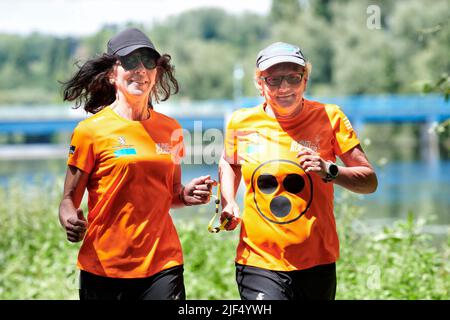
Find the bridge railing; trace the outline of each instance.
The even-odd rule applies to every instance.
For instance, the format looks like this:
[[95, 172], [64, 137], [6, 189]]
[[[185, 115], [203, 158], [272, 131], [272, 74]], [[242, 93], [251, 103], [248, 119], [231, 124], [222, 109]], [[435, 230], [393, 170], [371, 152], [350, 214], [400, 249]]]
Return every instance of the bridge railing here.
[[[381, 123], [392, 122], [402, 123], [413, 122], [439, 122], [450, 118], [450, 103], [446, 102], [443, 97], [431, 95], [425, 96], [406, 96], [394, 95], [372, 96], [362, 96], [330, 97], [319, 97], [311, 99], [327, 103], [333, 103], [340, 106], [352, 122], [360, 124], [371, 122]], [[90, 116], [81, 108], [73, 110], [69, 104], [60, 106], [35, 106], [31, 107], [9, 106], [0, 107], [0, 133], [9, 133], [20, 132], [24, 134], [49, 134], [62, 131], [72, 131], [78, 122]], [[239, 108], [255, 106], [263, 100], [259, 97], [248, 97], [238, 101], [222, 100], [199, 102], [189, 102], [179, 101], [171, 103], [165, 103], [155, 106], [155, 110], [173, 117], [180, 121], [181, 125], [188, 130], [193, 130], [195, 121], [202, 121], [202, 129], [215, 128], [222, 130], [225, 126], [226, 121], [232, 111]]]

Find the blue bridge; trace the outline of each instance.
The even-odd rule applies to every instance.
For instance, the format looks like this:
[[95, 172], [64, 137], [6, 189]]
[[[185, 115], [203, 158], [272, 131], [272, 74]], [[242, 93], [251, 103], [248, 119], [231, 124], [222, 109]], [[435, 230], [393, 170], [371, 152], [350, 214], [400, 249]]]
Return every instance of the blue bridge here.
[[[425, 96], [409, 96], [394, 95], [372, 96], [362, 96], [330, 97], [311, 98], [311, 99], [327, 103], [333, 103], [340, 106], [355, 126], [366, 123], [418, 123], [441, 122], [450, 118], [450, 102], [446, 102], [443, 97], [431, 95]], [[52, 106], [44, 108], [26, 107], [1, 107], [0, 112], [0, 133], [49, 134], [64, 131], [72, 131], [79, 121], [87, 117], [81, 110], [70, 112], [70, 105], [56, 107]], [[215, 128], [223, 130], [227, 114], [238, 108], [254, 106], [261, 102], [261, 98], [242, 98], [237, 102], [228, 100], [218, 101], [210, 101], [176, 105], [162, 104], [155, 109], [176, 118], [185, 129], [193, 130], [195, 122], [201, 120], [203, 129]]]
[[[348, 117], [358, 132], [365, 123], [420, 123], [423, 129], [422, 139], [432, 139], [424, 142], [432, 148], [437, 148], [437, 142], [428, 134], [429, 128], [442, 121], [450, 119], [450, 102], [446, 102], [442, 96], [434, 95], [365, 95], [361, 96], [325, 97], [308, 97], [309, 99], [327, 103], [333, 103], [339, 105]], [[47, 136], [62, 132], [72, 132], [76, 125], [88, 116], [82, 109], [74, 110], [68, 105], [59, 106], [37, 107], [33, 106], [27, 107], [9, 106], [0, 108], [0, 134], [7, 135], [14, 134]], [[260, 97], [252, 97], [250, 98], [243, 98], [236, 101], [224, 100], [186, 103], [182, 102], [171, 104], [167, 102], [156, 106], [156, 110], [176, 118], [183, 128], [192, 131], [195, 127], [204, 130], [213, 128], [223, 130], [227, 120], [232, 111], [238, 108], [255, 106], [262, 101]], [[436, 153], [432, 149], [429, 154]]]

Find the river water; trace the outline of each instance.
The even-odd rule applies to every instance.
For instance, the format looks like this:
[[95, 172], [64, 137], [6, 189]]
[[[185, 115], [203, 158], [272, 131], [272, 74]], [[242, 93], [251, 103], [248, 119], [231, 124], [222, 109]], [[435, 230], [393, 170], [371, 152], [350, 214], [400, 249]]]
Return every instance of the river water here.
[[[378, 190], [373, 194], [355, 196], [352, 201], [363, 210], [363, 218], [375, 221], [388, 221], [394, 219], [407, 217], [408, 212], [412, 212], [416, 215], [429, 218], [434, 217], [433, 224], [438, 225], [450, 225], [450, 161], [441, 160], [432, 166], [428, 163], [419, 161], [401, 162], [389, 162], [382, 166], [375, 166], [379, 182]], [[58, 159], [50, 160], [4, 160], [0, 162], [0, 184], [4, 186], [13, 180], [29, 184], [36, 183], [37, 179], [43, 179], [50, 183], [56, 179], [61, 179], [64, 175], [66, 168], [65, 160]], [[183, 182], [185, 183], [198, 176], [209, 174], [217, 180], [217, 165], [187, 165], [183, 166]], [[342, 190], [339, 186], [335, 186], [336, 199], [341, 196]], [[238, 200], [242, 203], [243, 188], [241, 184]]]

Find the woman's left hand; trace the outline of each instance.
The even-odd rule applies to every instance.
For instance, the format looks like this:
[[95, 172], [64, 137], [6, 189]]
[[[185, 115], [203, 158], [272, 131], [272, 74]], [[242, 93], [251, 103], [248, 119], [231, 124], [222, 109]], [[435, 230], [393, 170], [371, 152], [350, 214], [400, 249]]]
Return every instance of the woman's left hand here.
[[314, 172], [320, 176], [321, 178], [325, 178], [327, 174], [326, 161], [320, 157], [320, 154], [311, 149], [307, 147], [302, 147], [300, 152], [298, 153], [296, 157], [299, 158], [299, 163], [306, 173], [310, 172]]
[[182, 191], [183, 192], [182, 196], [184, 200], [185, 204], [192, 205], [196, 205], [205, 204], [210, 201], [212, 186], [216, 186], [218, 181], [211, 179], [210, 175], [206, 175], [208, 176], [203, 176], [195, 178], [186, 185]]

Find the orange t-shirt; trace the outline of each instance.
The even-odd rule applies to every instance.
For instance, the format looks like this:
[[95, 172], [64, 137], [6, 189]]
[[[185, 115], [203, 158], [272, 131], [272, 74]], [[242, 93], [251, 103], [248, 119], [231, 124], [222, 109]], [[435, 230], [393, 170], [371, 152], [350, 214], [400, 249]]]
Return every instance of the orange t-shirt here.
[[270, 117], [264, 110], [264, 104], [251, 108], [238, 110], [233, 113], [227, 128], [225, 146], [225, 159], [232, 164], [240, 164], [246, 187], [239, 244], [237, 250], [236, 263], [280, 271], [303, 270], [317, 265], [335, 262], [339, 256], [339, 244], [334, 217], [333, 206], [334, 189], [332, 183], [325, 183], [317, 174], [304, 172], [296, 156], [302, 146], [308, 147], [320, 153], [321, 157], [327, 160], [335, 161], [336, 157], [348, 151], [360, 143], [349, 121], [338, 106], [305, 100], [304, 107], [299, 115], [288, 121], [279, 122], [276, 118]]
[[81, 121], [75, 129], [72, 138], [68, 161], [68, 165], [74, 166], [89, 174], [88, 189], [88, 228], [78, 256], [78, 268], [98, 275], [116, 278], [140, 278], [150, 276], [160, 271], [183, 263], [181, 244], [169, 213], [173, 195], [173, 180], [175, 164], [182, 157], [184, 152], [181, 128], [176, 120], [152, 110], [150, 118], [144, 121], [131, 121], [117, 115], [109, 106], [87, 119]]

